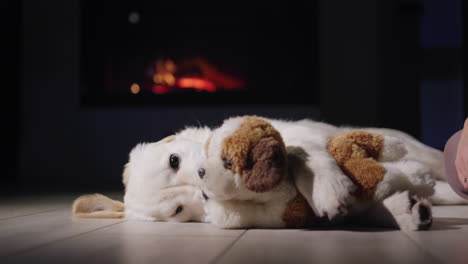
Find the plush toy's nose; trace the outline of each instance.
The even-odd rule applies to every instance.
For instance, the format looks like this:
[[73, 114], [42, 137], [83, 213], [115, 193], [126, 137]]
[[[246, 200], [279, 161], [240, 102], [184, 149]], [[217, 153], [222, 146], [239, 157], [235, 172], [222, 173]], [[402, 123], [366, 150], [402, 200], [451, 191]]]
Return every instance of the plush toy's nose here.
[[203, 179], [205, 175], [205, 169], [203, 168], [199, 168], [198, 170], [198, 174], [201, 179]]

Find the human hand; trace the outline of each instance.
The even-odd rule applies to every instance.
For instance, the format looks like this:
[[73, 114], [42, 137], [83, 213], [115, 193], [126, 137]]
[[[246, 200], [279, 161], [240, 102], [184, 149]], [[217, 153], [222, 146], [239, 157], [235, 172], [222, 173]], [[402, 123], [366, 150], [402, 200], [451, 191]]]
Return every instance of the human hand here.
[[468, 118], [467, 118], [464, 123], [464, 127], [461, 133], [460, 138], [458, 145], [457, 152], [455, 160], [455, 165], [457, 172], [459, 181], [463, 187], [464, 191], [468, 191]]

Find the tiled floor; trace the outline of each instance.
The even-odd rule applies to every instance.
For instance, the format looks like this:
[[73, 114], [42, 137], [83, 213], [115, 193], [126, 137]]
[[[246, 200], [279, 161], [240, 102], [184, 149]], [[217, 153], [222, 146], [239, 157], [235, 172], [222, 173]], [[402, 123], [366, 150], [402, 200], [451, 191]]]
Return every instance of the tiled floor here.
[[166, 223], [95, 219], [75, 219], [70, 216], [70, 205], [76, 195], [28, 197], [0, 200], [0, 263], [172, 263], [352, 263], [468, 263], [468, 206], [456, 206], [434, 207], [435, 220], [432, 230], [421, 232], [403, 232], [396, 230], [387, 230], [368, 228], [353, 229], [349, 228], [330, 230], [220, 230], [207, 224], [197, 223]]

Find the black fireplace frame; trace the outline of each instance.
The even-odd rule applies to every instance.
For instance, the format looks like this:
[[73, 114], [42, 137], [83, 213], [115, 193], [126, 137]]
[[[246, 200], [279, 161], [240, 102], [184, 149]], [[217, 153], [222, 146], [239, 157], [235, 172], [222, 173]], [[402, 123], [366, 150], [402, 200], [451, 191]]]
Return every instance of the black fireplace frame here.
[[[100, 107], [113, 106], [124, 107], [129, 106], [133, 107], [144, 106], [193, 105], [211, 105], [215, 106], [230, 105], [255, 105], [259, 104], [268, 105], [282, 104], [283, 105], [318, 105], [319, 101], [319, 62], [317, 30], [318, 26], [317, 7], [317, 1], [309, 1], [312, 12], [309, 14], [314, 22], [309, 26], [310, 30], [307, 37], [313, 38], [315, 42], [311, 48], [314, 60], [310, 61], [307, 67], [312, 70], [307, 73], [307, 78], [311, 80], [307, 85], [297, 85], [293, 87], [301, 92], [299, 93], [290, 92], [291, 89], [286, 89], [282, 92], [278, 92], [278, 89], [273, 89], [273, 92], [255, 91], [248, 87], [246, 91], [242, 91], [230, 92], [222, 91], [214, 93], [202, 92], [196, 92], [165, 94], [142, 93], [137, 95], [131, 94], [113, 94], [106, 91], [102, 75], [103, 71], [99, 72], [99, 67], [103, 70], [104, 65], [103, 58], [95, 58], [99, 51], [94, 48], [102, 44], [89, 37], [89, 29], [95, 26], [93, 20], [89, 21], [89, 17], [98, 14], [88, 11], [93, 9], [94, 1], [80, 0], [80, 54], [80, 105], [87, 107]], [[270, 83], [269, 87], [277, 87], [274, 83]], [[288, 1], [277, 1], [283, 4]], [[244, 3], [248, 4], [248, 0]]]

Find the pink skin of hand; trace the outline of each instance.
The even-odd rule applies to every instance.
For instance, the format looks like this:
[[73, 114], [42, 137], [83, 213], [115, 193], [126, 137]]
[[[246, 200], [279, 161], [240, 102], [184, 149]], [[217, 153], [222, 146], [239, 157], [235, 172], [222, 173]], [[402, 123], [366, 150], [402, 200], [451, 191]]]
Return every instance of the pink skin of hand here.
[[456, 157], [455, 161], [455, 165], [457, 172], [459, 180], [464, 189], [464, 191], [468, 191], [468, 117], [465, 121], [463, 130], [460, 136], [460, 139], [458, 145]]

